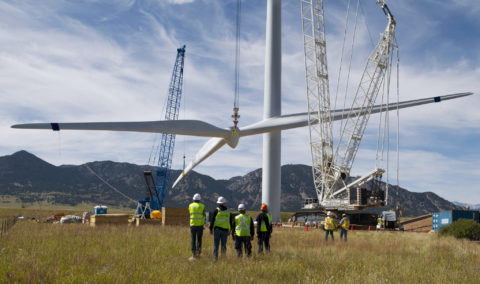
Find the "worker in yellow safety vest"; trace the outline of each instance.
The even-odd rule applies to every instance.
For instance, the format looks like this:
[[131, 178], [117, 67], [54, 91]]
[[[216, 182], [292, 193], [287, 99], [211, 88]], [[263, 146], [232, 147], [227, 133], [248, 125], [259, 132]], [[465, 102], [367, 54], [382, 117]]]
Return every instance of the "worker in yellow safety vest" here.
[[342, 214], [342, 218], [339, 224], [340, 224], [341, 231], [340, 234], [340, 239], [342, 240], [343, 236], [346, 243], [347, 239], [347, 235], [350, 224], [350, 221], [348, 216], [344, 213]]
[[252, 218], [246, 212], [245, 205], [239, 203], [238, 210], [240, 214], [235, 217], [235, 230], [232, 234], [232, 236], [235, 241], [235, 248], [237, 251], [237, 256], [241, 258], [243, 254], [242, 250], [242, 246], [244, 246], [246, 255], [249, 257], [251, 256], [252, 247], [251, 242], [254, 238], [254, 226]]
[[200, 256], [201, 252], [202, 243], [202, 239], [205, 221], [205, 205], [200, 202], [201, 198], [200, 194], [196, 193], [193, 197], [193, 202], [189, 205], [190, 221], [191, 243], [192, 259]]
[[325, 241], [328, 241], [328, 235], [330, 234], [332, 242], [334, 239], [333, 231], [336, 229], [336, 224], [334, 219], [332, 216], [332, 212], [328, 211], [327, 213], [327, 217], [326, 217], [324, 226], [325, 232]]
[[260, 208], [261, 212], [256, 218], [257, 226], [258, 253], [263, 253], [263, 246], [265, 246], [265, 251], [268, 252], [270, 251], [270, 245], [269, 241], [272, 233], [272, 221], [271, 223], [272, 218], [270, 214], [268, 212], [268, 208], [266, 204], [262, 204]]
[[214, 242], [213, 255], [215, 260], [219, 259], [218, 258], [218, 249], [221, 242], [221, 250], [222, 256], [226, 256], [226, 244], [229, 232], [231, 231], [231, 227], [233, 220], [233, 218], [227, 207], [225, 206], [226, 200], [224, 197], [220, 196], [217, 201], [218, 206], [210, 215], [210, 234], [214, 234]]
[[381, 216], [380, 215], [377, 219], [377, 230], [381, 230], [382, 228], [383, 220]]

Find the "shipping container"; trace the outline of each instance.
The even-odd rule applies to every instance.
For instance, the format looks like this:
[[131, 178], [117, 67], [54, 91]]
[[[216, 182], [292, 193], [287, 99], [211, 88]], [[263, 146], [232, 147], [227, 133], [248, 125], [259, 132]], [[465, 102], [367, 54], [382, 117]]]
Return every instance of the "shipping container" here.
[[448, 225], [460, 219], [471, 219], [479, 223], [479, 211], [457, 210], [452, 210], [450, 211], [444, 211], [436, 213], [432, 213], [432, 228], [435, 232], [439, 231], [441, 227]]

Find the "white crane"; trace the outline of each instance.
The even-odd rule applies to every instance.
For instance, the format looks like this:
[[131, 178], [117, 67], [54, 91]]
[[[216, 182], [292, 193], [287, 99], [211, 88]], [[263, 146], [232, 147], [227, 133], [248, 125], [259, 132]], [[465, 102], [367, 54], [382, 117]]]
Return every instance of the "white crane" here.
[[332, 125], [332, 117], [330, 111], [330, 99], [327, 64], [323, 0], [302, 0], [302, 11], [306, 75], [308, 107], [310, 119], [315, 115], [318, 124], [309, 123], [314, 183], [320, 207], [331, 209], [350, 206], [349, 200], [337, 197], [351, 187], [355, 186], [382, 175], [385, 171], [381, 169], [376, 169], [351, 184], [347, 184], [351, 169], [375, 102], [385, 78], [386, 72], [393, 53], [396, 22], [387, 5], [382, 1], [377, 2], [383, 10], [388, 20], [387, 26], [374, 50], [369, 57], [357, 88], [351, 107], [346, 110], [346, 115], [336, 147], [333, 152]]

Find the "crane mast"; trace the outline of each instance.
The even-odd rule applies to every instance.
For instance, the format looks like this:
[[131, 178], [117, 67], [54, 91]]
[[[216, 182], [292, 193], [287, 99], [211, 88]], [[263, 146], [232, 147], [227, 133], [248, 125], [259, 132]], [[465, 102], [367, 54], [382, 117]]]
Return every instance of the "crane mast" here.
[[330, 109], [330, 99], [328, 75], [325, 31], [323, 1], [321, 0], [302, 0], [301, 5], [305, 61], [308, 114], [310, 142], [312, 157], [312, 173], [316, 192], [320, 199], [323, 199], [324, 195], [323, 189], [332, 183], [334, 177], [330, 168], [333, 158], [333, 150], [332, 123]]
[[[137, 212], [143, 216], [149, 216], [149, 210], [161, 210], [169, 183], [171, 175], [171, 166], [175, 143], [175, 134], [170, 134], [162, 133], [160, 139], [158, 151], [158, 160], [155, 171], [155, 176], [154, 178], [151, 171], [144, 172], [144, 177], [146, 182], [147, 192], [147, 197], [143, 200], [139, 200], [138, 204]], [[164, 120], [177, 120], [179, 113], [182, 94], [183, 80], [183, 73], [185, 53], [185, 45], [177, 50], [177, 54], [169, 86], [167, 102], [165, 112]]]
[[[374, 50], [368, 59], [355, 94], [352, 104], [345, 119], [335, 151], [333, 151], [332, 124], [327, 69], [323, 0], [301, 0], [303, 25], [305, 59], [310, 137], [311, 144], [314, 184], [318, 198], [317, 205], [324, 208], [348, 208], [351, 200], [337, 197], [354, 186], [360, 186], [384, 173], [384, 169], [376, 169], [352, 183], [348, 182], [351, 169], [373, 107], [384, 80], [394, 46], [393, 43], [396, 23], [386, 4], [382, 1], [377, 2], [381, 7], [388, 20], [387, 26]], [[357, 206], [360, 202], [361, 196], [357, 196]]]
[[[175, 142], [175, 134], [168, 134], [162, 133], [158, 163], [156, 170], [156, 188], [159, 195], [159, 201], [158, 208], [161, 210], [167, 187], [168, 187], [171, 173], [171, 166]], [[177, 49], [177, 55], [170, 83], [169, 88], [169, 94], [166, 109], [164, 120], [177, 120], [179, 114], [183, 83], [183, 72], [185, 52], [185, 44], [183, 47]]]

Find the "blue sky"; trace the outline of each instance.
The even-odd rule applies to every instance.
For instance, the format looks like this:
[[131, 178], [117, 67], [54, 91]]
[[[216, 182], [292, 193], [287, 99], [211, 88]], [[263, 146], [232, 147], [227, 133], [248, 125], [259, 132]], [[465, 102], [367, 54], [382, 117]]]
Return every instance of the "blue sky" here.
[[[234, 88], [235, 12], [236, 1], [176, 0], [136, 1], [7, 1], [0, 1], [0, 156], [20, 150], [26, 150], [55, 165], [76, 164], [99, 160], [147, 164], [154, 137], [148, 134], [74, 131], [59, 132], [9, 129], [12, 124], [32, 122], [113, 121], [157, 120], [161, 118], [177, 47], [187, 45], [184, 79], [184, 97], [180, 118], [200, 119], [222, 127], [230, 126]], [[397, 37], [400, 48], [400, 98], [406, 100], [469, 91], [477, 93], [480, 89], [480, 2], [475, 0], [406, 0], [387, 2], [397, 21]], [[478, 144], [480, 132], [479, 94], [466, 98], [402, 111], [400, 115], [400, 185], [416, 192], [433, 191], [445, 199], [480, 204], [480, 173]], [[241, 31], [240, 110], [240, 127], [261, 120], [263, 111], [265, 13], [266, 1], [244, 1]], [[305, 78], [300, 16], [300, 1], [284, 0], [282, 10], [283, 61], [282, 74], [282, 113], [306, 112]], [[248, 137], [241, 140], [236, 150], [225, 147], [194, 170], [218, 178], [228, 178], [245, 174], [261, 166], [261, 137]], [[386, 19], [379, 7], [372, 1], [363, 1], [359, 14], [357, 40], [351, 76], [354, 80], [361, 73], [365, 60], [386, 24]], [[325, 6], [330, 76], [337, 79], [344, 25], [346, 1], [327, 1]], [[282, 137], [282, 164], [310, 164], [308, 130], [304, 128], [283, 132]], [[375, 163], [377, 118], [373, 116], [352, 171], [352, 175], [360, 175], [371, 170]], [[206, 139], [177, 136], [173, 168], [181, 168], [183, 151], [190, 160]], [[336, 82], [334, 78], [329, 89], [333, 92]], [[353, 10], [357, 1], [352, 1]]]

